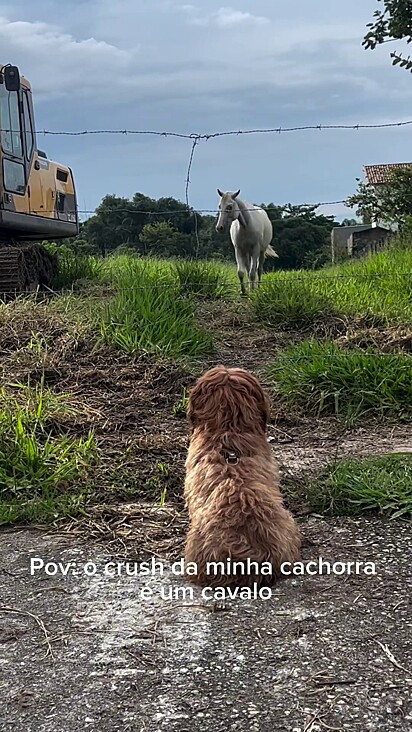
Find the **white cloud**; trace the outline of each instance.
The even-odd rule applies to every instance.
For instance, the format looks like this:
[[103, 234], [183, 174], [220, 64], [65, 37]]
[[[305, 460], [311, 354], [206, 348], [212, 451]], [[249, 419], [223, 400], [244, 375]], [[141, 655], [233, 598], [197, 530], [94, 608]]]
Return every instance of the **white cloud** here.
[[179, 5], [179, 9], [188, 14], [190, 24], [200, 26], [216, 26], [223, 29], [241, 25], [264, 25], [270, 22], [268, 18], [261, 16], [251, 14], [253, 13], [236, 10], [230, 7], [222, 7], [215, 11], [206, 15], [202, 15], [197, 7], [193, 5]]
[[242, 24], [256, 24], [260, 25], [269, 23], [269, 21], [266, 17], [260, 16], [256, 16], [248, 12], [237, 11], [231, 8], [220, 8], [212, 17], [215, 24], [222, 28]]
[[[383, 87], [387, 103], [395, 98], [410, 99], [409, 76], [391, 68], [382, 54], [366, 53], [361, 47], [361, 30], [347, 18], [338, 23], [331, 12], [325, 12], [324, 22], [314, 22], [311, 13], [290, 25], [290, 15], [280, 14], [265, 0], [255, 1], [256, 14], [220, 5], [219, 0], [209, 0], [207, 12], [202, 11], [198, 5], [167, 0], [140, 0], [119, 0], [116, 6], [109, 0], [90, 0], [80, 4], [74, 2], [62, 26], [43, 21], [16, 20], [16, 16], [0, 17], [0, 38], [3, 59], [17, 64], [33, 85], [37, 100], [64, 97], [75, 102], [80, 99], [87, 107], [97, 104], [109, 114], [110, 107], [123, 120], [126, 106], [135, 110], [132, 125], [139, 127], [143, 109], [148, 115], [151, 127], [162, 128], [166, 120], [156, 118], [152, 112], [154, 104], [182, 109], [183, 102], [198, 99], [215, 119], [210, 124], [222, 126], [219, 109], [247, 109], [266, 126], [268, 117], [276, 116], [276, 124], [284, 122], [285, 113], [301, 118], [310, 107], [325, 119], [334, 114], [335, 102], [341, 110], [347, 99], [356, 120], [360, 122], [359, 99], [380, 105]], [[181, 113], [172, 126], [181, 124], [190, 131], [194, 123]], [[36, 16], [41, 18], [49, 17], [40, 0]], [[201, 116], [202, 128], [207, 130], [210, 121]], [[196, 31], [188, 32], [187, 24], [197, 23]], [[327, 90], [339, 95], [332, 98]], [[228, 43], [229, 29], [232, 42]]]
[[101, 92], [102, 86], [107, 86], [106, 69], [111, 75], [127, 70], [133, 62], [134, 52], [123, 50], [103, 40], [97, 40], [93, 37], [78, 40], [58, 27], [42, 22], [12, 21], [0, 16], [0, 39], [2, 47], [2, 57], [13, 61], [19, 65], [21, 71], [34, 85], [39, 96], [51, 97], [71, 95], [75, 97], [88, 95], [93, 89]]

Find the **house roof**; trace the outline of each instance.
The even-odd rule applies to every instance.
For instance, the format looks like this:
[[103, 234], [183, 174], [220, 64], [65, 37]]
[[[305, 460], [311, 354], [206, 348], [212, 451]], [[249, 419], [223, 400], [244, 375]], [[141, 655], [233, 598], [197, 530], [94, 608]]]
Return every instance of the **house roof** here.
[[373, 185], [381, 185], [390, 182], [391, 173], [396, 170], [412, 168], [412, 163], [390, 163], [392, 164], [364, 165], [364, 172], [368, 184]]
[[370, 232], [370, 231], [388, 234], [390, 234], [390, 230], [387, 228], [379, 225], [374, 227], [369, 227], [368, 229], [360, 230], [352, 232], [351, 236], [358, 238], [362, 238], [364, 236], [368, 236]]

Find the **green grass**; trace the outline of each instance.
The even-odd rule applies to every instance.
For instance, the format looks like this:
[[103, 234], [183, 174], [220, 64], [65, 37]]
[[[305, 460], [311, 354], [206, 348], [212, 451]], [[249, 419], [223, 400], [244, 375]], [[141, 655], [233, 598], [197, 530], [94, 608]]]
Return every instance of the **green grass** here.
[[100, 280], [105, 284], [110, 284], [119, 287], [137, 287], [140, 285], [139, 280], [140, 272], [159, 284], [170, 283], [170, 279], [174, 279], [177, 286], [177, 279], [173, 277], [173, 266], [172, 261], [153, 257], [146, 257], [132, 256], [128, 254], [118, 254], [120, 255], [110, 256], [103, 260], [100, 275]]
[[116, 272], [117, 292], [107, 306], [101, 325], [101, 333], [106, 342], [131, 354], [142, 352], [158, 354], [168, 358], [195, 357], [212, 350], [213, 344], [212, 337], [196, 323], [194, 305], [190, 298], [183, 297], [172, 275], [169, 263], [164, 263], [157, 260], [132, 260], [128, 258]]
[[41, 384], [34, 388], [17, 384], [12, 389], [3, 387], [0, 391], [0, 525], [20, 521], [46, 521], [71, 512], [78, 508], [85, 501], [85, 493], [78, 486], [95, 459], [97, 451], [93, 435], [89, 434], [84, 438], [72, 437], [67, 434], [56, 434], [55, 423], [58, 415], [72, 410], [66, 403], [67, 395], [56, 395]]
[[395, 246], [377, 255], [359, 260], [354, 260], [335, 266], [316, 271], [277, 272], [266, 275], [261, 287], [252, 298], [257, 316], [270, 323], [287, 327], [300, 327], [311, 323], [321, 317], [327, 317], [331, 314], [366, 319], [371, 325], [412, 324], [412, 247], [400, 249]]
[[53, 284], [54, 288], [58, 290], [71, 288], [76, 282], [84, 280], [91, 281], [98, 281], [101, 275], [103, 263], [101, 259], [96, 256], [78, 253], [64, 245], [58, 245], [51, 242], [46, 245], [48, 250], [57, 255], [58, 261], [58, 274]]
[[270, 275], [260, 287], [255, 290], [252, 296], [252, 303], [258, 318], [270, 325], [286, 328], [305, 328], [319, 320], [335, 314], [336, 309], [330, 294], [319, 290], [317, 281], [311, 279], [301, 280], [292, 272], [285, 276]]
[[189, 399], [189, 390], [185, 387], [182, 392], [181, 396], [172, 409], [172, 413], [176, 416], [186, 416]]
[[395, 417], [402, 420], [412, 418], [412, 357], [405, 354], [378, 354], [372, 350], [363, 351], [359, 349], [348, 351], [341, 350], [335, 343], [310, 340], [291, 347], [281, 352], [276, 362], [267, 366], [267, 373], [278, 393], [285, 397], [289, 404], [303, 408], [305, 412], [317, 416], [330, 414], [344, 418], [350, 425], [368, 414], [380, 417]]
[[218, 299], [227, 298], [233, 295], [233, 282], [231, 277], [229, 268], [217, 262], [200, 260], [175, 260], [173, 263], [173, 274], [175, 274], [181, 290], [181, 294], [190, 294], [196, 297], [201, 297], [207, 299]]
[[314, 509], [325, 514], [336, 515], [356, 515], [375, 510], [394, 518], [412, 515], [412, 456], [405, 454], [394, 454], [360, 458], [353, 458], [342, 460], [327, 467], [318, 478], [311, 482], [307, 490], [307, 495]]

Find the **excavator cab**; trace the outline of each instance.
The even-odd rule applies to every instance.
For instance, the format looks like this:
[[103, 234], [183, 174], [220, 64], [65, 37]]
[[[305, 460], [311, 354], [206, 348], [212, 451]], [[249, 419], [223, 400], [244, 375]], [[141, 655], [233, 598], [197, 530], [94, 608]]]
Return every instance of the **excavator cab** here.
[[37, 146], [31, 85], [19, 72], [18, 67], [10, 65], [0, 66], [0, 292], [6, 292], [5, 288], [19, 290], [49, 283], [44, 280], [51, 280], [51, 254], [38, 243], [44, 240], [56, 240], [76, 236], [79, 230], [75, 185], [71, 169], [58, 163], [48, 160], [44, 152], [39, 151]]

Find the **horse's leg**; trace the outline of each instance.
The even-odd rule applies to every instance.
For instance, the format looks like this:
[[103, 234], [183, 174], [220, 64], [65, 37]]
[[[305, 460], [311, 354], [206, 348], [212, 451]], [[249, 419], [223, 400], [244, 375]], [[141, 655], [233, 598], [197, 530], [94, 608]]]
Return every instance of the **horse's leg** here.
[[259, 256], [258, 271], [258, 284], [260, 287], [263, 272], [265, 257], [265, 251], [261, 251]]
[[245, 255], [236, 247], [235, 252], [237, 264], [237, 269], [238, 277], [240, 282], [241, 290], [241, 295], [244, 296], [246, 295], [246, 291], [244, 282], [244, 278], [246, 267], [246, 259]]
[[255, 286], [256, 274], [258, 269], [259, 257], [259, 249], [255, 248], [252, 253], [250, 258], [249, 271], [249, 278], [250, 290], [253, 291]]

